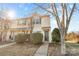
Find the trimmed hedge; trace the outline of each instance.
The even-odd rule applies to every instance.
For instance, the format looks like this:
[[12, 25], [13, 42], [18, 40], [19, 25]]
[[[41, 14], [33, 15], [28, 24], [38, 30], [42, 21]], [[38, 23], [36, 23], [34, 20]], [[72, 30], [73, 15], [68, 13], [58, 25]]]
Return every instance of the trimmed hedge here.
[[59, 41], [60, 43], [60, 33], [58, 28], [55, 28], [52, 33], [52, 42], [58, 43]]
[[30, 35], [28, 34], [19, 34], [15, 36], [15, 39], [16, 43], [23, 43], [27, 40], [25, 39], [30, 39]]
[[42, 33], [32, 33], [32, 38], [31, 42], [34, 44], [41, 44], [42, 43], [43, 35]]
[[29, 40], [26, 41], [30, 41], [30, 34], [25, 34], [26, 38], [27, 39]]

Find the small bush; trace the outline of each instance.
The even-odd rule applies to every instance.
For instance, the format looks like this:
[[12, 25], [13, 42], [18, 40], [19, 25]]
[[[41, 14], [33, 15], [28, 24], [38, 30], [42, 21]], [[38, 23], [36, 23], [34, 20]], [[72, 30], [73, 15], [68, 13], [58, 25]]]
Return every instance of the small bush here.
[[19, 34], [15, 36], [15, 39], [16, 43], [24, 43], [27, 38], [28, 37], [24, 34]]
[[58, 28], [55, 28], [52, 33], [52, 42], [58, 43], [59, 41], [60, 43], [60, 33]]
[[34, 44], [38, 44], [42, 43], [43, 35], [42, 33], [33, 33], [32, 36], [32, 43]]
[[[30, 41], [30, 34], [25, 34], [26, 40], [28, 41]], [[29, 40], [27, 40], [27, 39], [28, 39]]]

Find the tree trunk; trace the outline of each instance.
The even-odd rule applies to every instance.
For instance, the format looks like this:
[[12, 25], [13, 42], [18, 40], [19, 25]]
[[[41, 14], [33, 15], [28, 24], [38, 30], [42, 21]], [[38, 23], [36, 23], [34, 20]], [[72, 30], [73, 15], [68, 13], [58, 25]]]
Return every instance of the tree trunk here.
[[61, 34], [61, 55], [65, 55], [66, 54], [66, 50], [65, 43], [64, 35]]

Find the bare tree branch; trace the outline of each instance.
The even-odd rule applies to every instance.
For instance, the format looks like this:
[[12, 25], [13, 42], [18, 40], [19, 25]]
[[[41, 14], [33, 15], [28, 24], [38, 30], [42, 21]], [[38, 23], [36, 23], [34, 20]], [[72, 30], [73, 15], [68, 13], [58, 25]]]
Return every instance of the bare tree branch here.
[[72, 15], [74, 10], [76, 6], [75, 2], [71, 11], [70, 14], [70, 15], [67, 22], [66, 27], [66, 33], [68, 30], [69, 25]]
[[70, 14], [68, 22], [69, 21], [70, 23], [71, 17], [76, 6], [75, 2], [74, 4]]
[[60, 19], [58, 15], [57, 9], [55, 3], [53, 4], [54, 10], [54, 14], [55, 12], [56, 19], [58, 23], [59, 28], [61, 28], [61, 24]]
[[58, 19], [56, 13], [54, 6], [54, 4], [51, 4], [54, 16], [55, 16], [57, 23], [58, 27], [60, 27], [59, 24]]
[[41, 6], [35, 3], [33, 3], [37, 6], [50, 13], [52, 14], [54, 13]]
[[66, 27], [67, 29], [68, 17], [68, 13], [67, 6], [68, 5], [64, 4], [66, 15], [66, 22], [65, 31], [65, 35], [67, 34]]
[[61, 5], [62, 7], [62, 21], [61, 22], [63, 33], [64, 35], [65, 27], [65, 10], [63, 2]]

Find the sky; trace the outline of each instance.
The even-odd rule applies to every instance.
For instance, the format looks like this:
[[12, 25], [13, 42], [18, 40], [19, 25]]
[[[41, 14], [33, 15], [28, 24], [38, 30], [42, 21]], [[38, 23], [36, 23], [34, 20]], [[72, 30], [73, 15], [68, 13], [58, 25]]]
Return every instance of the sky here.
[[[32, 15], [32, 13], [36, 13], [34, 12], [41, 14], [49, 14], [49, 13], [42, 9], [37, 7], [35, 4], [31, 3], [0, 3], [0, 11], [4, 10], [8, 11], [8, 10], [13, 12], [14, 14], [14, 15], [13, 19], [19, 18], [28, 17]], [[79, 11], [78, 11], [74, 12], [74, 13], [72, 17], [72, 20], [71, 20], [68, 32], [70, 32], [75, 31], [73, 32], [79, 31]], [[51, 32], [55, 27], [56, 29], [57, 25], [55, 19], [51, 14], [50, 17], [51, 23], [50, 21], [51, 25]], [[46, 5], [48, 4], [39, 4], [44, 7], [46, 6], [46, 8], [50, 8]], [[72, 3], [68, 9], [70, 10], [71, 7], [72, 9]], [[77, 8], [79, 8], [78, 5], [77, 3]], [[62, 14], [60, 13], [59, 13], [60, 15]], [[11, 12], [10, 15], [12, 14]], [[59, 5], [58, 4], [58, 6], [59, 6]], [[60, 12], [60, 11], [59, 10], [59, 12]]]

